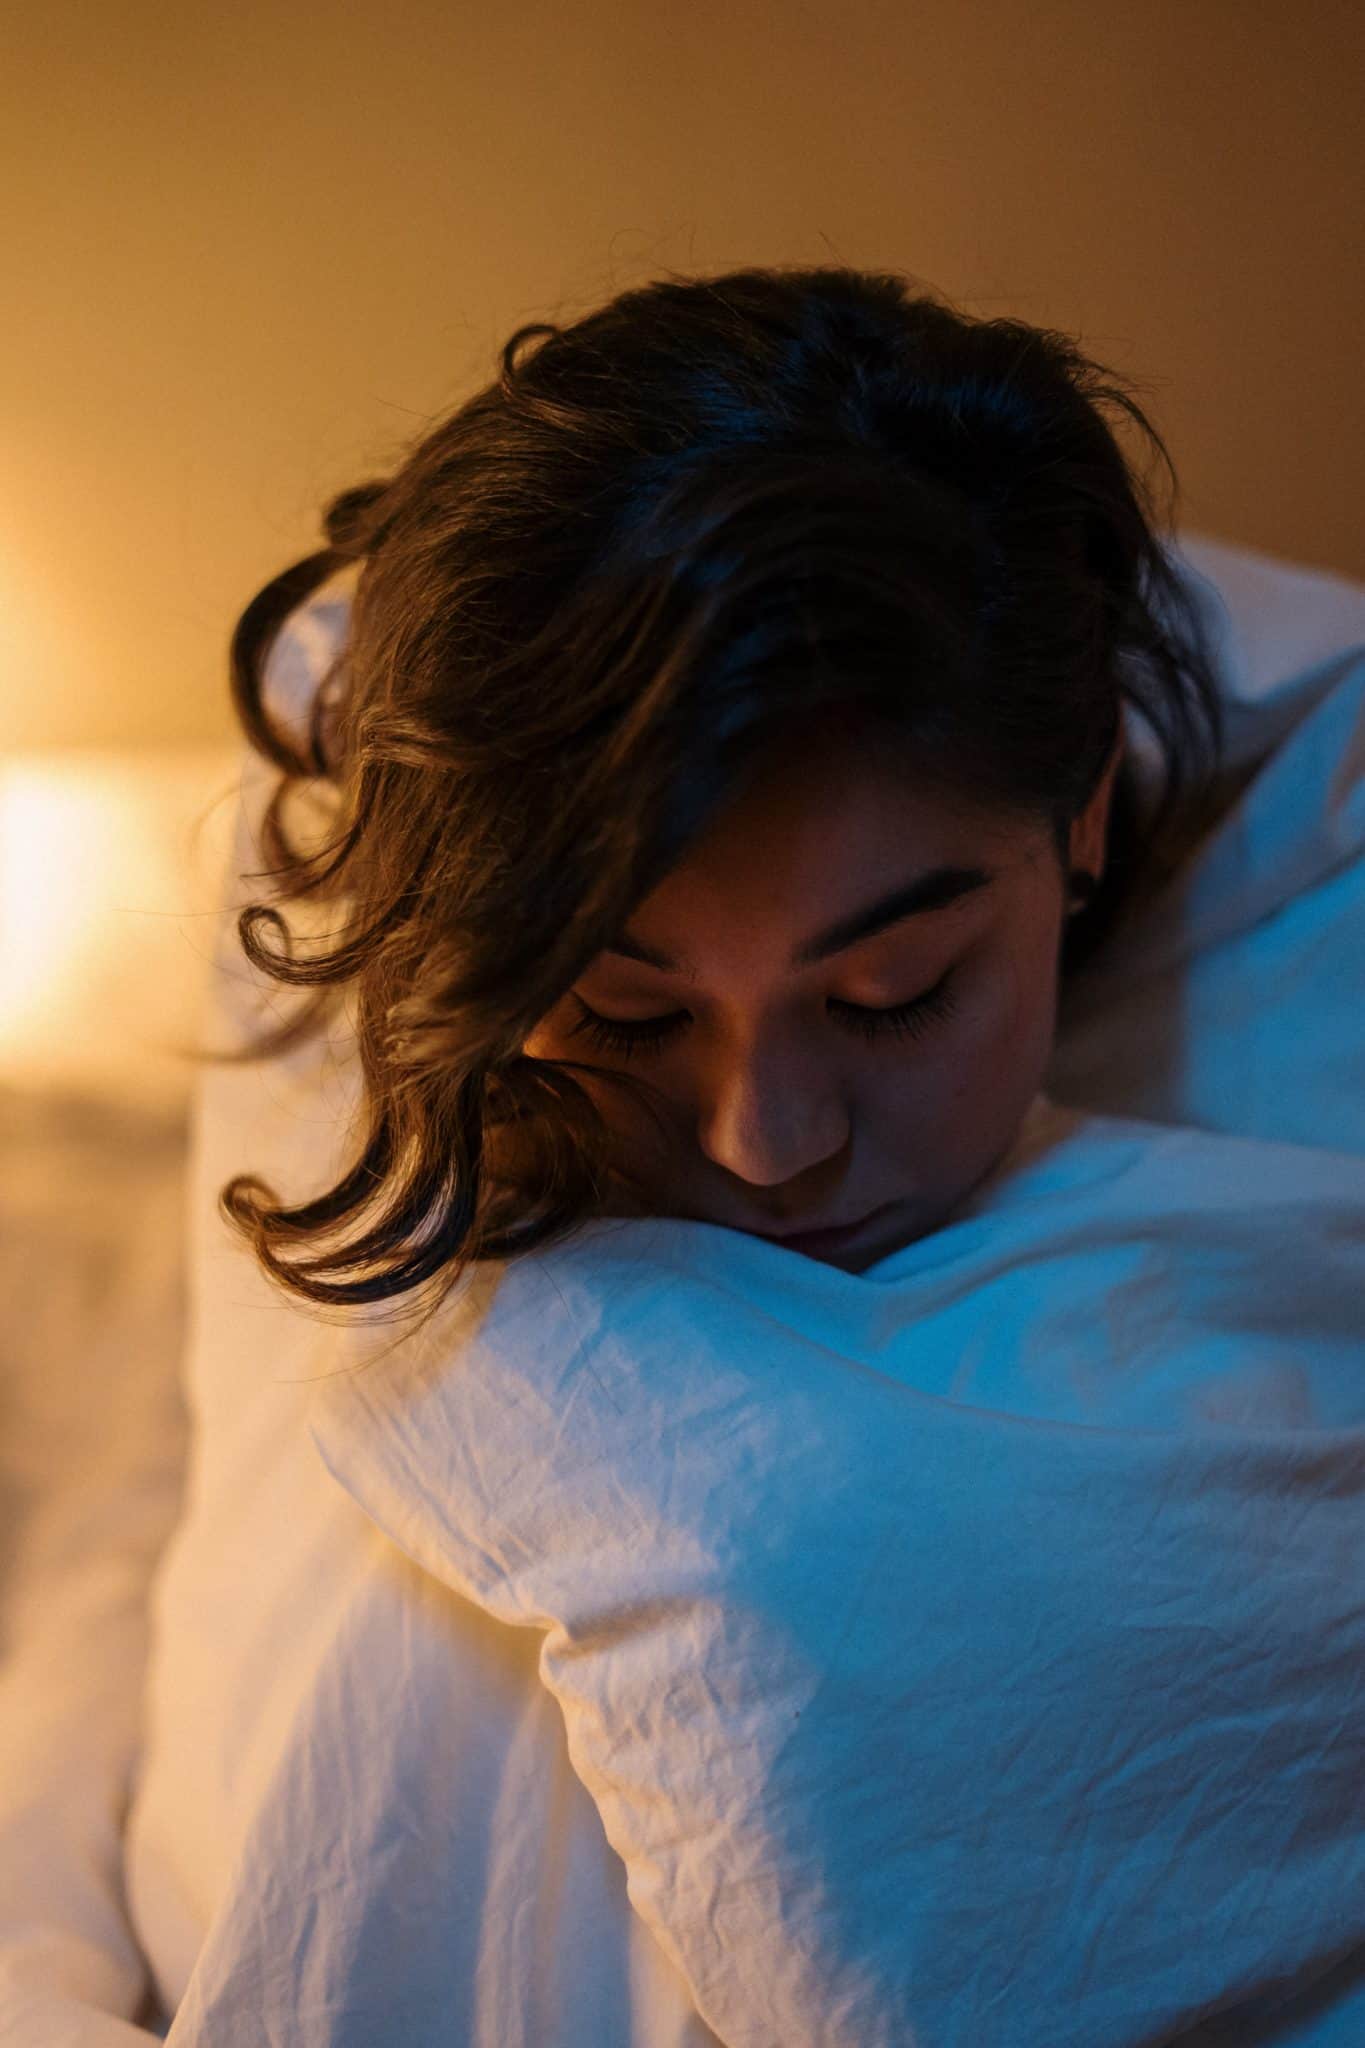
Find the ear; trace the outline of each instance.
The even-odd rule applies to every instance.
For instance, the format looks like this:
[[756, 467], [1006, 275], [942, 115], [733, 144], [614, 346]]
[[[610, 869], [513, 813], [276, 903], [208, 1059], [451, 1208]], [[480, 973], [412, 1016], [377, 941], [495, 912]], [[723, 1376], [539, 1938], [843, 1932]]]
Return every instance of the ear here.
[[1126, 735], [1122, 721], [1115, 744], [1100, 780], [1084, 811], [1072, 823], [1069, 850], [1069, 866], [1072, 871], [1080, 870], [1092, 874], [1098, 882], [1104, 870], [1108, 823], [1115, 780], [1124, 755]]

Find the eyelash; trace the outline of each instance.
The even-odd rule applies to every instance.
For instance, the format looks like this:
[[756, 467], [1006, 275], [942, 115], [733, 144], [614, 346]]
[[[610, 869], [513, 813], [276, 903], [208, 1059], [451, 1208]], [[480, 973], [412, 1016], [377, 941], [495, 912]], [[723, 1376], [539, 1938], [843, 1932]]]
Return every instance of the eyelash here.
[[[871, 1041], [885, 1035], [921, 1035], [956, 1012], [957, 1002], [951, 986], [955, 975], [951, 969], [936, 986], [925, 994], [907, 1003], [885, 1009], [871, 1009], [830, 999], [833, 1009], [846, 1019], [846, 1027]], [[603, 1018], [574, 993], [573, 999], [582, 1014], [570, 1030], [570, 1035], [584, 1034], [596, 1048], [626, 1055], [658, 1052], [686, 1026], [686, 1012], [665, 1018], [631, 1023]]]

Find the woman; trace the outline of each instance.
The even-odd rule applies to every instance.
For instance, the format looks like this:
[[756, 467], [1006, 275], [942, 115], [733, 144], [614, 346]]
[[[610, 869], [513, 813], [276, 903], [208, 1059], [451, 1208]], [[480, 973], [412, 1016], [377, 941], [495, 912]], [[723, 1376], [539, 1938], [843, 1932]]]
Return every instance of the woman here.
[[[1040, 1092], [1066, 978], [1101, 957], [1218, 811], [1222, 719], [1203, 628], [1103, 410], [1151, 430], [1134, 401], [1062, 336], [963, 316], [894, 277], [817, 269], [656, 283], [547, 338], [425, 438], [389, 481], [344, 494], [327, 516], [331, 546], [267, 585], [234, 636], [233, 689], [252, 747], [283, 772], [262, 836], [277, 903], [320, 911], [321, 949], [297, 958], [272, 904], [242, 913], [241, 947], [260, 978], [318, 994], [245, 1062], [301, 1044], [339, 997], [353, 998], [360, 1129], [320, 1192], [286, 1200], [236, 1169], [246, 1153], [315, 1165], [325, 1116], [313, 1078], [202, 1114], [195, 1183], [219, 1200], [253, 1284], [205, 1237], [191, 1377], [200, 1448], [189, 1512], [162, 1585], [150, 1766], [132, 1813], [131, 1897], [183, 2042], [537, 2044], [955, 2040], [1139, 2048], [1214, 2007], [1250, 2009], [1352, 1945], [1365, 1910], [1365, 1863], [1346, 1815], [1357, 1638], [1359, 1162], [1052, 1109]], [[359, 572], [344, 639], [298, 751], [262, 708], [266, 665], [284, 619], [348, 565]], [[358, 1333], [426, 1292], [426, 1336], [381, 1373], [337, 1373], [330, 1309]], [[283, 804], [305, 777], [329, 826], [320, 849], [292, 847]], [[1164, 770], [1155, 801], [1132, 746], [1140, 720]]]
[[[890, 274], [776, 269], [651, 284], [566, 328], [524, 328], [505, 345], [501, 376], [420, 442], [392, 479], [345, 493], [328, 512], [330, 548], [276, 577], [245, 612], [232, 645], [235, 701], [251, 743], [286, 774], [265, 838], [280, 900], [346, 898], [350, 918], [333, 949], [300, 962], [268, 952], [259, 933], [280, 914], [258, 905], [241, 918], [242, 947], [256, 968], [321, 996], [258, 1051], [278, 1051], [315, 1025], [343, 983], [355, 988], [368, 1124], [354, 1168], [322, 1199], [291, 1209], [245, 1175], [224, 1190], [224, 1209], [280, 1287], [317, 1304], [375, 1303], [431, 1284], [432, 1307], [472, 1262], [547, 1245], [591, 1215], [665, 1213], [776, 1236], [853, 1270], [944, 1222], [1008, 1151], [1049, 1061], [1059, 983], [1168, 870], [1218, 767], [1219, 705], [1198, 615], [1162, 552], [1146, 491], [1114, 438], [1108, 407], [1166, 452], [1135, 400], [1062, 334], [962, 314]], [[308, 593], [351, 559], [362, 563], [345, 660], [317, 698], [310, 751], [293, 749], [262, 711], [261, 669], [280, 624]], [[335, 837], [312, 857], [295, 856], [278, 818], [289, 783], [321, 776], [335, 793]], [[1151, 726], [1166, 760], [1161, 803], [1145, 818], [1123, 742], [1124, 706]]]

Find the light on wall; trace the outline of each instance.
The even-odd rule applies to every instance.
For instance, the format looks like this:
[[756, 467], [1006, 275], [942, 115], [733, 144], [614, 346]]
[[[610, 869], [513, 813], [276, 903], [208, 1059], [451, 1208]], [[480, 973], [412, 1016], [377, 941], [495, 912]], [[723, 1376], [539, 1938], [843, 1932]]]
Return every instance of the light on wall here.
[[214, 938], [214, 913], [229, 853], [242, 750], [223, 747], [135, 751], [108, 749], [37, 750], [0, 756], [0, 1084], [116, 1096], [125, 1103], [162, 1107], [188, 1099], [195, 1072], [172, 1048], [197, 1042]]

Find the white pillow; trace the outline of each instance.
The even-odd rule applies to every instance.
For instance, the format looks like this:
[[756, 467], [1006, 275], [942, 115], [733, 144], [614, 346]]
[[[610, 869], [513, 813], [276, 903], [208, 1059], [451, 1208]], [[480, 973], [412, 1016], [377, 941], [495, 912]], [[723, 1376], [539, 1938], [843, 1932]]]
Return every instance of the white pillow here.
[[310, 1428], [327, 1468], [382, 1529], [427, 1571], [506, 1622], [545, 1630], [539, 1670], [564, 1711], [571, 1757], [625, 1866], [630, 1900], [685, 1975], [700, 2013], [730, 2048], [819, 2041], [823, 2048], [1037, 2048], [1138, 2048], [1201, 2012], [1321, 1974], [1365, 1929], [1365, 1839], [1357, 1808], [1365, 1760], [1365, 1164], [1353, 1157], [1051, 1112], [1042, 1152], [986, 1189], [968, 1216], [854, 1277], [710, 1224], [599, 1222], [567, 1246], [508, 1267], [484, 1264], [421, 1337], [385, 1354], [356, 1332], [331, 1355], [364, 1362], [316, 1387]]
[[1237, 770], [1265, 759], [1334, 684], [1344, 663], [1365, 652], [1365, 584], [1334, 571], [1281, 558], [1201, 532], [1187, 532], [1165, 543], [1169, 555], [1194, 598], [1212, 636], [1212, 657], [1227, 718], [1228, 759]]
[[1198, 538], [1183, 544], [1187, 581], [1208, 621], [1228, 724], [1227, 763], [1246, 786], [1161, 894], [1125, 921], [1090, 963], [1063, 983], [1047, 1091], [1058, 1100], [1100, 1111], [1297, 1144], [1324, 1144], [1365, 1154], [1365, 717], [1365, 587]]

